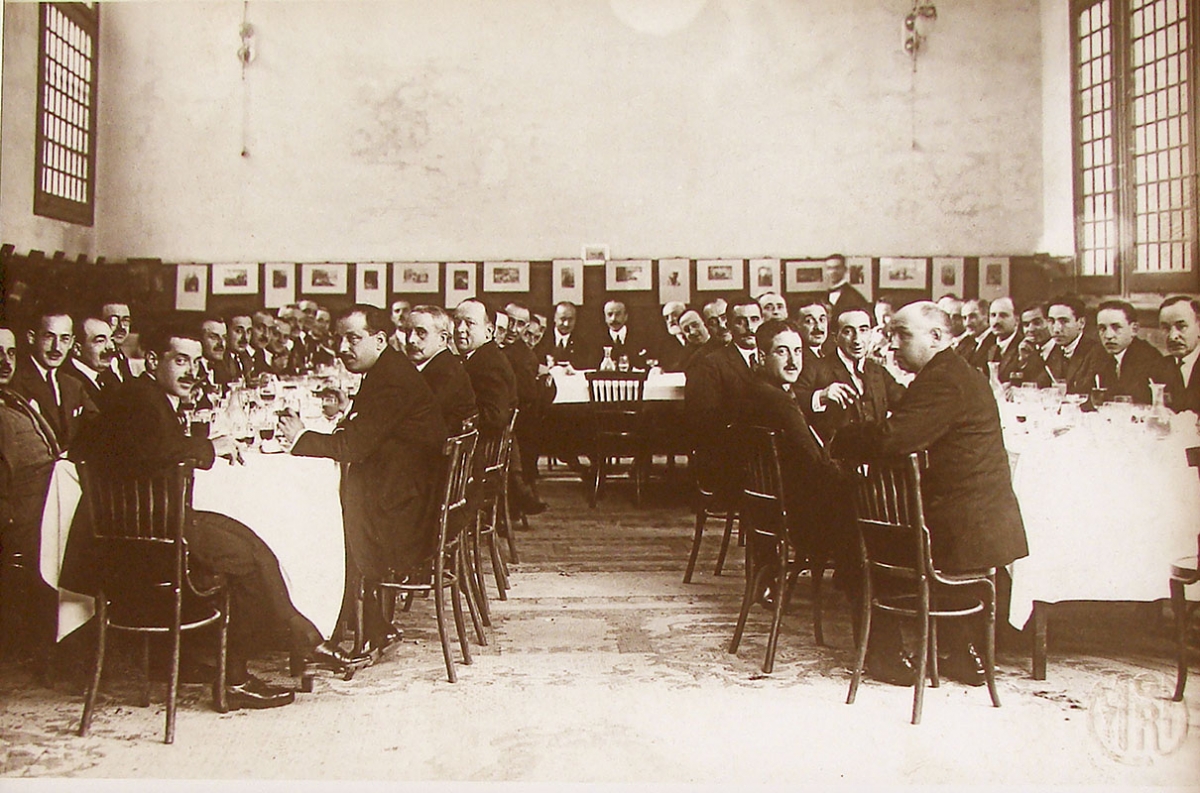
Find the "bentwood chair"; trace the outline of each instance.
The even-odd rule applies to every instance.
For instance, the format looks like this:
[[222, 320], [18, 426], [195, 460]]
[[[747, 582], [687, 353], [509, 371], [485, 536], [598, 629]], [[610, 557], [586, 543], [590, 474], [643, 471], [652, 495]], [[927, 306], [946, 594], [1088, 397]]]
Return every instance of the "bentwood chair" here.
[[644, 393], [648, 372], [591, 371], [585, 373], [589, 389], [589, 400], [592, 420], [591, 449], [593, 484], [589, 491], [589, 506], [594, 508], [600, 491], [612, 466], [622, 458], [632, 458], [633, 462], [630, 474], [635, 486], [635, 504], [640, 506], [642, 489], [649, 467], [650, 456], [643, 419]]
[[509, 495], [509, 472], [514, 428], [519, 411], [514, 408], [507, 424], [499, 435], [492, 432], [481, 435], [477, 450], [472, 499], [476, 509], [475, 525], [471, 534], [469, 562], [473, 573], [471, 581], [478, 596], [484, 624], [490, 626], [490, 609], [483, 570], [482, 548], [486, 545], [499, 598], [506, 601], [510, 586], [509, 569], [500, 550], [497, 538], [502, 524], [513, 563], [519, 563]]
[[967, 573], [948, 573], [937, 570], [932, 560], [930, 534], [925, 522], [920, 476], [927, 460], [924, 451], [898, 458], [871, 461], [856, 485], [858, 542], [863, 571], [861, 632], [857, 639], [857, 655], [846, 704], [853, 704], [861, 680], [869, 639], [872, 615], [879, 612], [917, 620], [919, 636], [911, 723], [920, 724], [927, 671], [935, 688], [939, 685], [937, 666], [937, 621], [979, 615], [985, 620], [984, 643], [985, 678], [993, 706], [1001, 707], [995, 683], [994, 656], [996, 612], [995, 568]]
[[193, 465], [192, 461], [150, 470], [121, 466], [78, 463], [80, 481], [94, 540], [94, 560], [98, 573], [96, 600], [98, 635], [93, 677], [88, 687], [79, 735], [85, 735], [91, 722], [101, 681], [108, 629], [142, 634], [143, 707], [149, 704], [149, 641], [152, 634], [167, 635], [171, 643], [171, 659], [167, 686], [165, 743], [174, 743], [181, 633], [218, 624], [217, 678], [213, 690], [216, 711], [227, 711], [225, 676], [230, 594], [219, 579], [209, 587], [198, 587], [192, 576], [184, 530], [191, 517]]
[[[1173, 700], [1182, 701], [1188, 675], [1188, 647], [1187, 643], [1188, 603], [1185, 597], [1185, 587], [1200, 582], [1200, 533], [1197, 537], [1197, 555], [1181, 558], [1172, 563], [1170, 572], [1169, 587], [1175, 626], [1175, 634], [1177, 649], [1177, 682]], [[1200, 447], [1193, 447], [1185, 450], [1189, 466], [1200, 469]]]
[[[435, 615], [449, 682], [457, 682], [445, 611], [445, 593], [449, 589], [455, 626], [464, 664], [472, 663], [466, 630], [463, 608], [464, 584], [469, 576], [462, 539], [471, 527], [474, 517], [468, 507], [467, 492], [472, 476], [472, 464], [478, 439], [478, 431], [472, 431], [448, 438], [443, 450], [445, 463], [441, 479], [441, 498], [437, 518], [437, 540], [436, 551], [431, 561], [432, 569], [430, 579], [415, 582], [409, 578], [393, 578], [376, 583], [377, 587], [392, 594], [404, 596], [407, 611], [415, 594], [432, 592], [435, 604]], [[468, 588], [466, 597], [476, 632], [481, 643], [486, 641]], [[362, 615], [358, 615], [358, 644], [363, 642]]]
[[[795, 545], [788, 529], [789, 515], [781, 472], [777, 431], [761, 427], [742, 428], [746, 455], [746, 468], [739, 514], [740, 525], [746, 536], [745, 586], [739, 615], [729, 650], [732, 655], [737, 652], [752, 604], [761, 601], [773, 610], [763, 671], [768, 674], [772, 672], [782, 617], [792, 586], [801, 571], [811, 566], [803, 550]], [[820, 579], [824, 572], [813, 570], [814, 632], [818, 642], [823, 644]]]
[[722, 430], [718, 443], [714, 445], [694, 445], [689, 460], [689, 469], [692, 473], [694, 485], [694, 534], [683, 582], [691, 582], [701, 546], [704, 531], [708, 518], [724, 521], [724, 530], [713, 575], [721, 575], [735, 523], [738, 519], [737, 504], [740, 493], [725, 492], [714, 483], [712, 472], [718, 469], [713, 458], [718, 455], [730, 456], [734, 444], [732, 427], [727, 426]]

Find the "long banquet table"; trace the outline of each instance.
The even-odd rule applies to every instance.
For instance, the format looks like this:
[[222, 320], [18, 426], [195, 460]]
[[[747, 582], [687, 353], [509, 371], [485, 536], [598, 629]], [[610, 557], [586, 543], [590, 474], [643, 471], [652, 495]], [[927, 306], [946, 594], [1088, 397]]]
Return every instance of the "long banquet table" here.
[[[294, 606], [314, 623], [323, 636], [331, 638], [342, 603], [345, 572], [345, 546], [340, 497], [340, 469], [334, 460], [252, 452], [244, 455], [245, 465], [235, 465], [219, 458], [211, 469], [194, 472], [193, 508], [227, 515], [250, 527], [276, 554]], [[40, 573], [45, 581], [60, 592], [58, 638], [64, 637], [88, 621], [94, 614], [93, 599], [58, 587], [67, 544], [81, 493], [76, 466], [66, 459], [55, 463], [41, 529]]]
[[1020, 505], [1029, 544], [1029, 555], [1012, 564], [1012, 589], [1009, 622], [1019, 629], [1034, 616], [1033, 674], [1036, 679], [1045, 678], [1046, 604], [1067, 601], [1153, 601], [1168, 597], [1168, 567], [1175, 559], [1195, 553], [1200, 519], [1200, 480], [1195, 469], [1187, 467], [1185, 448], [1200, 445], [1195, 414], [1188, 412], [1171, 416], [1170, 434], [1154, 433], [1148, 425], [1131, 422], [1128, 413], [1101, 411], [1051, 423], [1049, 414], [1041, 416], [1042, 425], [1030, 433], [1013, 420], [1011, 403], [1001, 406], [1006, 419], [1006, 444], [1013, 459], [1013, 485]]

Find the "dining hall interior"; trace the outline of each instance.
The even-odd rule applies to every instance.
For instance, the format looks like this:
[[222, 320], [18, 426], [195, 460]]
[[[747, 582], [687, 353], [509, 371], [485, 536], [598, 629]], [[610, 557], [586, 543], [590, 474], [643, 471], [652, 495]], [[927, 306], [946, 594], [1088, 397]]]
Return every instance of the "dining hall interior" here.
[[[32, 509], [4, 435], [5, 531], [0, 537], [0, 783], [98, 783], [104, 780], [353, 780], [397, 783], [719, 785], [1194, 785], [1200, 765], [1197, 712], [1195, 587], [1200, 524], [1200, 399], [1189, 408], [1200, 314], [1198, 19], [1195, 0], [242, 0], [4, 1], [0, 82], [0, 346], [6, 350], [3, 433], [48, 442]], [[251, 651], [227, 680], [228, 652], [243, 653], [239, 596], [219, 574], [196, 631], [103, 629], [124, 615], [111, 590], [69, 587], [90, 565], [82, 536], [101, 529], [101, 492], [124, 458], [84, 460], [120, 409], [98, 398], [52, 416], [15, 385], [25, 369], [44, 387], [58, 363], [84, 371], [94, 331], [119, 393], [164, 387], [181, 344], [199, 350], [185, 383], [215, 374], [208, 327], [230, 362], [264, 352], [264, 375], [238, 370], [199, 404], [171, 396], [188, 440], [207, 449], [208, 465], [171, 465], [177, 534], [159, 542], [186, 564], [193, 515], [219, 513], [262, 545], [311, 639], [299, 656], [287, 631], [258, 613]], [[938, 557], [938, 450], [914, 447], [896, 467], [828, 462], [839, 446], [822, 422], [840, 390], [791, 387], [834, 364], [799, 360], [819, 315], [824, 356], [863, 356], [902, 393], [923, 380], [899, 337], [914, 325], [971, 380], [1002, 462], [997, 475], [1028, 550], [971, 567], [981, 595], [964, 609], [927, 594], [892, 603], [887, 585], [862, 602], [875, 570], [866, 484], [892, 471], [926, 587]], [[481, 381], [462, 424], [436, 416], [435, 448], [400, 452], [422, 492], [429, 556], [368, 572], [352, 523], [385, 512], [398, 497], [338, 440], [364, 415], [374, 366], [423, 383], [426, 326], [461, 372], [496, 346], [529, 377], [506, 411], [490, 435]], [[812, 435], [803, 441], [841, 477], [799, 520], [804, 537], [823, 536], [828, 501], [847, 517], [843, 551], [791, 535], [789, 429], [735, 421], [749, 395], [716, 405], [709, 344], [777, 376]], [[1097, 369], [1076, 389], [1050, 366], [1052, 318], [1065, 308], [1100, 358], [1110, 330], [1154, 360], [1130, 397]], [[999, 338], [1001, 326], [1045, 380], [962, 358], [949, 340]], [[865, 654], [902, 610], [907, 676], [880, 675]], [[967, 685], [937, 659], [963, 623], [975, 632]], [[881, 426], [916, 409], [898, 396], [877, 417]], [[795, 368], [765, 361], [794, 336]]]

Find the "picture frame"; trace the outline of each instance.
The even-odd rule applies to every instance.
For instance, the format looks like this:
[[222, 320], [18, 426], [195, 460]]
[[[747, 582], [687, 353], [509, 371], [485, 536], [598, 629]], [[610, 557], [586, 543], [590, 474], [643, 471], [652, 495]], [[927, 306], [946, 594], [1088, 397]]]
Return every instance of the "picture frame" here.
[[611, 291], [649, 291], [652, 287], [652, 260], [645, 260], [611, 260], [606, 263], [606, 290]]
[[387, 308], [387, 265], [383, 263], [357, 263], [355, 267], [355, 302], [359, 304], [370, 305], [382, 308]]
[[347, 294], [347, 273], [348, 265], [344, 263], [307, 263], [302, 265], [302, 275], [301, 292], [305, 294]]
[[978, 264], [978, 294], [980, 298], [992, 301], [998, 298], [1009, 296], [1010, 292], [1010, 273], [1011, 263], [1009, 257], [980, 257]]
[[749, 297], [756, 299], [762, 295], [771, 292], [782, 295], [781, 280], [781, 264], [779, 259], [771, 258], [750, 259], [748, 263], [749, 275]]
[[928, 260], [921, 258], [885, 257], [880, 259], [880, 269], [879, 284], [880, 290], [925, 290], [927, 281]]
[[205, 311], [207, 307], [208, 283], [208, 266], [204, 264], [178, 264], [176, 274], [176, 290], [175, 309], [181, 311]]
[[609, 258], [609, 246], [600, 244], [586, 244], [581, 247], [581, 261], [586, 266], [600, 266], [605, 264]]
[[530, 288], [530, 263], [526, 261], [490, 261], [484, 262], [483, 281], [483, 289], [484, 293], [499, 292], [528, 292]]
[[563, 260], [552, 260], [552, 301], [556, 304], [563, 302], [569, 302], [578, 307], [582, 305], [584, 300], [583, 277], [583, 261], [573, 259]]
[[658, 296], [661, 303], [676, 301], [689, 304], [691, 297], [690, 259], [663, 259], [658, 262]]
[[237, 294], [257, 294], [259, 290], [259, 265], [255, 263], [221, 263], [212, 265], [212, 293], [216, 295]]
[[874, 301], [874, 294], [872, 274], [872, 257], [847, 257], [846, 261], [849, 283], [869, 302]]
[[435, 262], [394, 262], [392, 266], [392, 275], [391, 292], [400, 294], [417, 293], [437, 293], [439, 289], [439, 264]]
[[709, 260], [697, 260], [697, 291], [742, 291], [745, 287], [745, 261], [740, 259], [713, 259]]
[[952, 294], [961, 299], [963, 298], [965, 293], [964, 285], [965, 265], [962, 257], [936, 257], [932, 259], [931, 299], [935, 302], [945, 295]]
[[445, 307], [451, 310], [464, 300], [476, 298], [476, 264], [471, 262], [446, 263], [444, 279]]
[[278, 308], [296, 302], [296, 278], [295, 273], [296, 265], [292, 263], [267, 263], [264, 267], [264, 307], [269, 308]]
[[787, 293], [802, 292], [806, 293], [827, 291], [828, 284], [825, 273], [825, 259], [789, 259], [782, 262], [785, 279], [785, 289]]

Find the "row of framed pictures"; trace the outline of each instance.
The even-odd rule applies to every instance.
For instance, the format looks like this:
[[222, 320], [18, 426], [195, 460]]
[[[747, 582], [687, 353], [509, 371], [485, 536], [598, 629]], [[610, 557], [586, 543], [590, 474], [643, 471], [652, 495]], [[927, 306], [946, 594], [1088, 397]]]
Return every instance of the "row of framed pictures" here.
[[[211, 274], [211, 295], [263, 294], [266, 307], [274, 308], [295, 302], [297, 295], [347, 294], [351, 289], [348, 263], [269, 263], [262, 266], [262, 290], [259, 263], [227, 263], [223, 264], [179, 264], [177, 271], [176, 308], [205, 311]], [[433, 262], [355, 263], [353, 290], [355, 302], [386, 307], [388, 294], [444, 293], [446, 306], [477, 296], [476, 262], [445, 262]], [[753, 298], [768, 292], [795, 293], [827, 291], [832, 285], [822, 259], [696, 259], [695, 291], [748, 292]], [[965, 261], [962, 257], [908, 258], [884, 257], [879, 260], [878, 283], [879, 290], [924, 290], [929, 286], [934, 300], [946, 294], [965, 295]], [[654, 260], [603, 260], [606, 292], [653, 290], [655, 277]], [[483, 263], [483, 293], [530, 292], [530, 261], [499, 261]], [[658, 300], [692, 302], [692, 259], [657, 259]], [[552, 300], [584, 304], [583, 259], [552, 260]], [[1005, 257], [981, 257], [978, 261], [979, 296], [990, 299], [1009, 294], [1009, 259]], [[847, 257], [848, 281], [870, 301], [875, 289], [871, 257]]]

